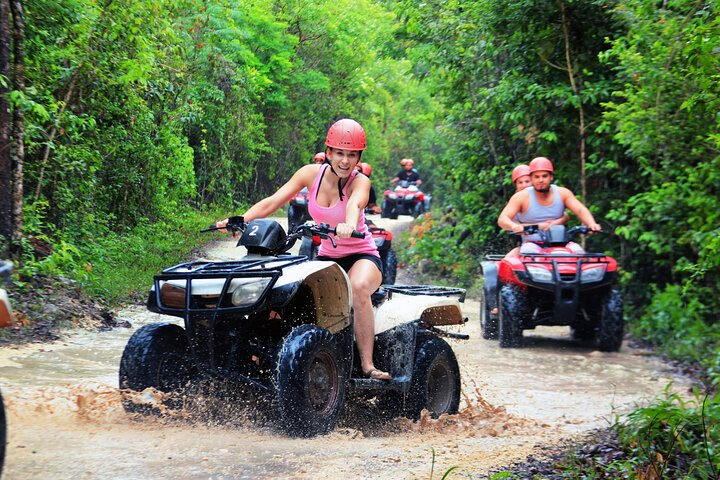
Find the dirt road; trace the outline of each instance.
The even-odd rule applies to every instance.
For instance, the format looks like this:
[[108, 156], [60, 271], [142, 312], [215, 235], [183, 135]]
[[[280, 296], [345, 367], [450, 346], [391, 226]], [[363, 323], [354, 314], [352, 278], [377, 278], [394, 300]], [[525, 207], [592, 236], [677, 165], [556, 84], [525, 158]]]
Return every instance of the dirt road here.
[[[461, 366], [464, 398], [459, 415], [433, 421], [426, 418], [415, 424], [401, 420], [376, 428], [349, 417], [328, 436], [310, 439], [293, 439], [279, 436], [239, 414], [231, 424], [216, 422], [211, 415], [194, 416], [189, 420], [162, 421], [150, 419], [135, 421], [123, 412], [117, 387], [117, 370], [122, 349], [134, 330], [144, 324], [166, 319], [134, 306], [119, 313], [135, 327], [107, 332], [75, 332], [61, 342], [0, 351], [0, 382], [8, 411], [9, 439], [4, 479], [112, 479], [373, 478], [430, 478], [434, 450], [436, 479], [452, 466], [460, 466], [449, 478], [464, 478], [488, 473], [490, 468], [526, 458], [536, 445], [548, 444], [570, 435], [604, 425], [615, 416], [659, 393], [672, 378], [669, 368], [657, 359], [625, 346], [617, 353], [600, 353], [576, 346], [563, 328], [548, 328], [529, 333], [525, 349], [500, 350], [497, 343], [480, 339], [478, 302], [468, 299], [463, 308], [470, 322], [458, 330], [471, 335], [469, 341], [450, 341]], [[207, 258], [238, 256], [231, 239], [215, 243]], [[388, 222], [376, 221], [387, 228], [401, 228], [409, 219]], [[681, 389], [686, 381], [676, 377], [675, 385]]]

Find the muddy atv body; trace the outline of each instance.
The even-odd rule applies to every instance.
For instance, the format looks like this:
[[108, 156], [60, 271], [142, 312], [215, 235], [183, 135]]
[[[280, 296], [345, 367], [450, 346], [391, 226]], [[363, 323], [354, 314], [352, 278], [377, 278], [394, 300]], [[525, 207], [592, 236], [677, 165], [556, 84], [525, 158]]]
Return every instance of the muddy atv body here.
[[152, 311], [182, 320], [145, 325], [130, 338], [120, 364], [120, 387], [129, 391], [144, 391], [148, 386], [167, 394], [161, 406], [124, 401], [126, 411], [148, 414], [179, 407], [186, 391], [198, 382], [216, 379], [240, 391], [252, 391], [260, 405], [269, 405], [267, 414], [278, 429], [291, 436], [311, 436], [327, 433], [335, 427], [349, 397], [373, 392], [393, 414], [417, 418], [425, 407], [434, 415], [457, 412], [460, 393], [460, 376], [455, 356], [441, 335], [460, 336], [443, 332], [438, 326], [464, 323], [458, 302], [464, 298], [464, 290], [441, 287], [416, 286], [394, 287], [375, 293], [376, 317], [376, 366], [393, 374], [391, 382], [362, 377], [353, 337], [352, 291], [346, 273], [335, 263], [284, 254], [295, 239], [308, 235], [329, 234], [306, 223], [287, 236], [277, 223], [266, 219], [249, 222], [235, 221], [243, 232], [238, 244], [247, 247], [249, 254], [240, 260], [227, 262], [193, 262], [176, 265], [155, 276], [147, 307]]
[[525, 231], [541, 234], [539, 249], [530, 253], [521, 253], [516, 250], [505, 256], [495, 255], [488, 256], [481, 264], [485, 283], [483, 288], [480, 314], [482, 336], [486, 339], [498, 339], [502, 348], [514, 348], [523, 346], [523, 331], [540, 325], [569, 326], [573, 338], [586, 342], [601, 351], [618, 351], [621, 345], [624, 331], [622, 296], [616, 286], [618, 267], [616, 260], [603, 253], [588, 253], [570, 242], [575, 235], [589, 233], [588, 227], [574, 227], [567, 229], [563, 226], [555, 226], [546, 232], [538, 230], [536, 226], [528, 226]]

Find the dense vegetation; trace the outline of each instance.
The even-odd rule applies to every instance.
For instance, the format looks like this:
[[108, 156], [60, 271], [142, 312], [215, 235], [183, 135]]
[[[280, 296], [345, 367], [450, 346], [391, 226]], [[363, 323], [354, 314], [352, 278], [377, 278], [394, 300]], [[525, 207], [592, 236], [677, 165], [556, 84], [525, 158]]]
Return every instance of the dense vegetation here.
[[[557, 167], [556, 181], [579, 194], [609, 234], [595, 241], [620, 259], [629, 325], [634, 334], [681, 361], [701, 364], [714, 386], [720, 384], [720, 186], [720, 5], [715, 0], [511, 0], [503, 2], [488, 0], [334, 0], [173, 1], [0, 0], [0, 252], [22, 260], [21, 274], [50, 273], [75, 277], [94, 293], [114, 301], [172, 256], [181, 256], [203, 240], [187, 234], [213, 218], [239, 209], [271, 192], [322, 147], [327, 126], [345, 115], [360, 120], [369, 134], [366, 158], [374, 167], [373, 180], [381, 191], [402, 157], [414, 157], [439, 209], [407, 254], [410, 260], [432, 260], [432, 271], [471, 285], [483, 254], [507, 248], [494, 220], [512, 191], [508, 176], [512, 167], [540, 154], [551, 158]], [[471, 234], [457, 247], [453, 241], [465, 231]]]

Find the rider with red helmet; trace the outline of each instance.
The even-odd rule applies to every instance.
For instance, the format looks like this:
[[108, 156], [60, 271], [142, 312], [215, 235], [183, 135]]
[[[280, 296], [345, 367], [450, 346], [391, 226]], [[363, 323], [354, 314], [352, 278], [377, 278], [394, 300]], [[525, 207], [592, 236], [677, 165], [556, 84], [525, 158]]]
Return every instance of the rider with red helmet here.
[[[571, 210], [586, 225], [594, 231], [600, 231], [601, 228], [585, 205], [581, 203], [569, 189], [551, 184], [554, 177], [554, 168], [551, 161], [544, 157], [537, 157], [530, 162], [529, 170], [532, 188], [526, 188], [515, 193], [511, 198], [501, 213], [498, 219], [498, 224], [501, 228], [518, 233], [523, 231], [523, 225], [539, 225], [540, 229], [547, 230], [553, 225], [564, 223], [563, 218], [566, 208]], [[534, 241], [531, 237], [525, 236], [524, 241]]]
[[400, 162], [402, 169], [398, 173], [395, 178], [390, 181], [394, 184], [400, 181], [404, 181], [413, 182], [418, 186], [420, 186], [422, 182], [420, 178], [419, 174], [415, 168], [414, 170], [414, 159], [402, 159]]
[[[275, 193], [252, 206], [243, 216], [246, 221], [270, 216], [305, 186], [310, 190], [308, 209], [315, 223], [327, 223], [336, 230], [337, 248], [333, 248], [329, 239], [322, 240], [317, 260], [333, 260], [346, 271], [352, 285], [355, 337], [363, 373], [371, 379], [390, 380], [390, 374], [375, 368], [373, 359], [374, 339], [374, 314], [370, 297], [382, 283], [382, 265], [377, 247], [365, 223], [364, 209], [367, 204], [371, 184], [368, 178], [355, 170], [366, 147], [366, 135], [361, 125], [353, 119], [341, 119], [333, 124], [328, 131], [326, 139], [326, 163], [303, 166]], [[350, 237], [354, 230], [364, 233], [364, 238], [358, 239]], [[227, 225], [227, 219], [216, 223], [221, 228]]]
[[319, 152], [314, 155], [313, 163], [318, 164], [322, 164], [326, 161], [326, 156], [325, 152]]

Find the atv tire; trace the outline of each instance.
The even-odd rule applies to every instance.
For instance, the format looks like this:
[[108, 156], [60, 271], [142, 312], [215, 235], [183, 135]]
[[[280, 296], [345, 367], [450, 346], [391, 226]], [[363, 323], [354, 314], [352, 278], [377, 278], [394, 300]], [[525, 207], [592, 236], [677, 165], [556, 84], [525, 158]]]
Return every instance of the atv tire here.
[[480, 315], [480, 325], [482, 338], [488, 340], [498, 340], [498, 322], [497, 313], [494, 317], [490, 312], [491, 309], [488, 301], [490, 297], [487, 291], [483, 288], [481, 296]]
[[343, 410], [346, 390], [346, 372], [333, 335], [327, 330], [317, 326], [305, 324], [293, 329], [285, 338], [278, 354], [277, 367], [274, 381], [275, 385], [275, 395], [273, 402], [278, 427], [290, 436], [307, 437], [326, 434], [334, 428]]
[[596, 337], [596, 348], [601, 351], [610, 352], [618, 351], [622, 343], [624, 329], [623, 308], [623, 302], [622, 295], [618, 289], [612, 289], [603, 302], [599, 326]]
[[419, 419], [423, 409], [427, 409], [433, 418], [437, 418], [443, 414], [455, 414], [458, 410], [461, 390], [460, 385], [460, 373], [455, 354], [447, 342], [440, 338], [433, 336], [421, 342], [416, 353], [411, 386], [407, 394], [405, 405], [405, 416], [414, 420]]
[[424, 205], [422, 202], [418, 202], [420, 203], [415, 204], [412, 210], [412, 214], [413, 218], [417, 218], [418, 217], [424, 213]]
[[167, 322], [145, 325], [133, 334], [126, 345], [121, 358], [119, 373], [119, 389], [141, 392], [147, 388], [151, 387], [164, 393], [170, 394], [168, 398], [163, 399], [161, 407], [140, 403], [136, 403], [128, 398], [122, 398], [123, 407], [127, 412], [148, 415], [162, 415], [169, 409], [176, 410], [182, 408], [183, 403], [182, 394], [196, 375], [197, 371], [193, 363], [187, 337], [184, 330], [180, 326]]
[[383, 284], [390, 285], [395, 284], [396, 280], [398, 260], [396, 255], [393, 250], [388, 250], [385, 255], [383, 262]]
[[516, 288], [505, 284], [500, 290], [499, 301], [499, 330], [498, 332], [499, 344], [501, 348], [517, 348], [522, 347], [523, 343], [522, 320], [523, 315], [522, 304], [522, 293]]
[[391, 218], [391, 207], [389, 206], [387, 201], [383, 201], [382, 203], [381, 212], [381, 218]]

